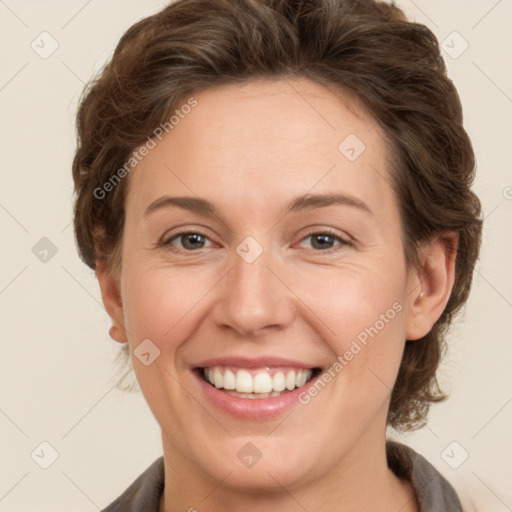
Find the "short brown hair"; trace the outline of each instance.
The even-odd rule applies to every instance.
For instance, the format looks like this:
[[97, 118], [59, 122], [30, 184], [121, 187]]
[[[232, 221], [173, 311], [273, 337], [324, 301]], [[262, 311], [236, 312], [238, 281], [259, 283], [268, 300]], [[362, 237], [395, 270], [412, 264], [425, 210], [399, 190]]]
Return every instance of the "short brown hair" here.
[[110, 267], [119, 269], [126, 189], [129, 177], [121, 179], [104, 198], [97, 191], [129, 160], [133, 150], [152, 137], [153, 132], [187, 96], [202, 89], [263, 78], [275, 79], [301, 77], [351, 94], [360, 101], [386, 134], [389, 151], [389, 167], [401, 214], [405, 258], [408, 266], [416, 264], [419, 244], [448, 229], [459, 233], [454, 289], [442, 315], [424, 339], [407, 341], [388, 413], [388, 424], [400, 431], [423, 427], [431, 403], [445, 398], [436, 381], [436, 371], [445, 348], [445, 333], [453, 318], [467, 300], [481, 241], [482, 220], [480, 202], [471, 189], [476, 164], [471, 142], [463, 126], [463, 116], [459, 95], [447, 74], [436, 37], [426, 26], [409, 21], [397, 6], [372, 0], [176, 0], [161, 11], [134, 24], [122, 37], [110, 61], [83, 92], [77, 116], [77, 148], [72, 165], [75, 188], [74, 228], [81, 259], [94, 270], [97, 261], [105, 258]]

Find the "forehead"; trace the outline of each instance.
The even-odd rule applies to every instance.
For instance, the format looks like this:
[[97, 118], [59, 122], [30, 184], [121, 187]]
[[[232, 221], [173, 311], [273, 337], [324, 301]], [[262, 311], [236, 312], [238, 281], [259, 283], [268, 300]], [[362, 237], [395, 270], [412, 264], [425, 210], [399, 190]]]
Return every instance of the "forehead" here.
[[386, 161], [387, 152], [383, 136], [376, 122], [349, 96], [304, 79], [255, 81], [240, 85], [224, 86], [205, 90], [193, 95], [198, 104], [180, 117], [179, 121], [138, 164], [130, 175], [130, 189], [127, 200], [127, 210], [134, 209], [141, 215], [143, 207], [161, 195], [194, 195], [244, 211], [253, 209], [263, 215], [262, 204], [270, 216], [269, 205], [280, 206], [291, 197], [311, 193], [341, 192], [357, 196], [379, 208], [393, 207], [384, 203], [392, 200]]

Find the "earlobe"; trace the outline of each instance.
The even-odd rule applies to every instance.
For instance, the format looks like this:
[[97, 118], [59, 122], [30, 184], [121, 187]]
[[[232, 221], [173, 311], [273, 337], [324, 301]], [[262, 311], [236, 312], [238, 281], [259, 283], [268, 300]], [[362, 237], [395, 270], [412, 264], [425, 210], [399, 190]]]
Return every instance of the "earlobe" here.
[[109, 335], [111, 339], [119, 343], [126, 343], [127, 341], [126, 334], [124, 329], [120, 324], [119, 326], [116, 322], [110, 327], [109, 331]]
[[450, 297], [454, 283], [458, 236], [456, 232], [447, 232], [436, 237], [421, 247], [419, 259], [420, 263], [419, 268], [411, 270], [409, 283], [408, 302], [408, 313], [406, 327], [406, 339], [411, 340], [419, 339], [425, 336], [442, 314]]
[[100, 288], [104, 306], [112, 321], [112, 326], [109, 331], [111, 338], [120, 343], [126, 343], [127, 339], [126, 330], [124, 326], [124, 316], [118, 280], [112, 274], [104, 260], [98, 260], [96, 263], [96, 275]]

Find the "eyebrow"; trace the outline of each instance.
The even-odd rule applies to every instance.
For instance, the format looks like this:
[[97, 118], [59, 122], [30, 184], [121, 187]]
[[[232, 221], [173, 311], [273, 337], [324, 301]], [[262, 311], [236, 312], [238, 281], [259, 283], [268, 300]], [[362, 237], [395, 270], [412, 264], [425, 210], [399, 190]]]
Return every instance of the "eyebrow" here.
[[[335, 193], [331, 194], [319, 194], [309, 195], [307, 194], [294, 198], [289, 204], [285, 214], [327, 207], [334, 205], [341, 205], [356, 208], [373, 216], [373, 213], [367, 204], [359, 198], [346, 194]], [[212, 203], [204, 199], [197, 197], [184, 196], [180, 197], [172, 197], [167, 195], [159, 198], [152, 202], [146, 209], [143, 216], [146, 217], [152, 213], [163, 208], [174, 207], [178, 207], [199, 214], [214, 217], [223, 218]]]

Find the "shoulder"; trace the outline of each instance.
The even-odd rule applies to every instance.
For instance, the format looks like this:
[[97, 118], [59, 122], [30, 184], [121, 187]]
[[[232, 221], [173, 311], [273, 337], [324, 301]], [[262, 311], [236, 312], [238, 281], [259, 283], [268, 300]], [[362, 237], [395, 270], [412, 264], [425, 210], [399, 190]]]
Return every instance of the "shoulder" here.
[[131, 484], [121, 495], [106, 508], [101, 511], [103, 512], [158, 512], [160, 501], [164, 486], [164, 466], [163, 455], [157, 459], [140, 475]]
[[421, 455], [408, 446], [392, 441], [388, 440], [386, 444], [386, 449], [388, 461], [388, 465], [393, 472], [400, 478], [410, 480], [417, 495], [420, 506], [420, 512], [432, 512], [442, 510], [448, 512], [464, 512], [460, 500], [451, 484], [446, 480], [440, 472]]

